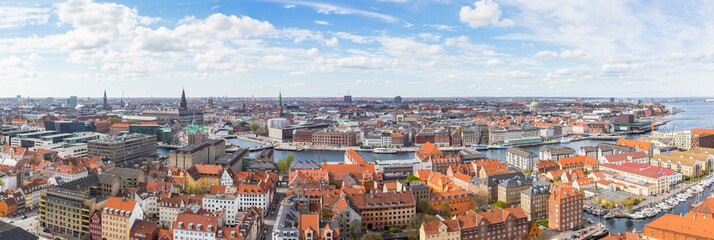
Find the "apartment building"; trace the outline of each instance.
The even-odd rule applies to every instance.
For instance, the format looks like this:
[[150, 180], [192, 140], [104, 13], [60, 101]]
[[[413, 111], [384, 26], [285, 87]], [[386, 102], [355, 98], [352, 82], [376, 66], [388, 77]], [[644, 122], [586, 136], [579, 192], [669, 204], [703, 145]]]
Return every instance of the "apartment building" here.
[[537, 163], [539, 159], [538, 155], [533, 152], [517, 147], [510, 147], [507, 149], [505, 162], [511, 165], [520, 169], [527, 170], [532, 170]]
[[101, 218], [102, 216], [102, 238], [109, 240], [129, 240], [131, 229], [137, 219], [144, 219], [144, 213], [140, 206], [133, 200], [124, 198], [110, 197], [102, 211]]
[[636, 152], [631, 152], [615, 154], [603, 156], [599, 158], [600, 163], [607, 163], [619, 165], [626, 162], [640, 163], [649, 164], [649, 157], [646, 152], [642, 151]]
[[498, 186], [498, 200], [506, 203], [510, 206], [516, 206], [520, 204], [521, 194], [524, 191], [532, 187], [532, 179], [527, 177], [525, 178], [518, 178], [508, 179], [499, 183]]
[[315, 145], [338, 146], [358, 146], [359, 132], [353, 131], [317, 131], [312, 133], [312, 144]]
[[600, 162], [595, 158], [590, 157], [586, 156], [577, 156], [571, 157], [563, 158], [557, 161], [560, 167], [560, 169], [565, 170], [569, 169], [576, 170], [590, 171], [591, 172], [599, 170], [599, 166]]
[[[678, 182], [682, 180], [682, 174], [677, 173], [670, 169], [639, 163], [625, 163], [621, 165], [618, 165], [606, 163], [601, 165], [601, 171], [608, 171], [617, 173], [625, 177], [645, 182], [654, 185], [654, 191], [649, 193], [662, 193], [666, 191], [669, 191], [673, 181]], [[677, 178], [675, 177], [679, 176], [679, 180], [670, 179], [672, 177]]]
[[583, 198], [582, 194], [567, 184], [563, 183], [556, 183], [550, 187], [550, 195], [548, 201], [548, 220], [549, 228], [559, 231], [571, 229], [577, 226], [583, 225], [584, 221], [583, 214]]
[[449, 166], [456, 164], [461, 164], [462, 162], [460, 157], [457, 153], [453, 155], [434, 155], [430, 157], [429, 158], [427, 162], [432, 165], [432, 171], [437, 172], [444, 174], [446, 174], [447, 170], [448, 170]]
[[172, 226], [174, 239], [208, 240], [216, 240], [218, 228], [221, 227], [219, 218], [215, 216], [205, 215], [197, 215], [189, 213], [180, 213], [177, 217]]
[[362, 224], [364, 228], [368, 230], [381, 229], [387, 229], [391, 227], [404, 227], [410, 224], [411, 219], [416, 212], [416, 203], [413, 195], [411, 191], [406, 191], [402, 192], [373, 193], [367, 194], [348, 194], [348, 198], [356, 210], [362, 217]]
[[430, 222], [423, 222], [419, 230], [420, 240], [447, 240], [462, 239], [461, 234], [461, 229], [459, 223], [459, 221], [455, 219], [440, 221]]
[[177, 217], [180, 212], [180, 209], [186, 206], [186, 202], [178, 197], [172, 198], [161, 198], [158, 205], [159, 217], [159, 223], [161, 227], [166, 228], [170, 227]]
[[688, 178], [697, 177], [703, 174], [704, 162], [697, 159], [681, 157], [664, 155], [660, 154], [655, 154], [650, 160], [650, 165], [667, 168], [671, 169], [677, 172], [681, 173]]
[[89, 228], [90, 214], [97, 209], [102, 209], [107, 202], [107, 197], [102, 195], [95, 195], [82, 192], [61, 187], [53, 187], [41, 193], [39, 216], [39, 220], [42, 227], [45, 227], [61, 235], [65, 235], [77, 238], [89, 237], [90, 233]]
[[530, 224], [524, 211], [519, 207], [502, 208], [495, 207], [492, 211], [476, 213], [471, 212], [463, 215], [452, 218], [457, 221], [460, 228], [460, 238], [445, 238], [448, 239], [463, 239], [486, 240], [524, 240], [528, 239], [530, 228]]
[[565, 147], [549, 148], [551, 147], [543, 147], [542, 149], [541, 147], [539, 154], [540, 160], [544, 160], [551, 159], [549, 160], [557, 161], [564, 158], [567, 158], [576, 156], [575, 150], [571, 148]]
[[528, 220], [548, 219], [548, 201], [550, 194], [550, 186], [548, 185], [546, 186], [534, 186], [526, 190], [521, 192], [520, 196], [521, 198], [520, 202], [520, 206], [526, 214], [528, 216]]
[[202, 208], [215, 214], [218, 211], [222, 211], [226, 218], [225, 224], [228, 226], [235, 226], [237, 221], [236, 216], [238, 212], [239, 207], [239, 203], [238, 199], [235, 195], [225, 194], [219, 192], [216, 194], [207, 194], [203, 196], [202, 201]]

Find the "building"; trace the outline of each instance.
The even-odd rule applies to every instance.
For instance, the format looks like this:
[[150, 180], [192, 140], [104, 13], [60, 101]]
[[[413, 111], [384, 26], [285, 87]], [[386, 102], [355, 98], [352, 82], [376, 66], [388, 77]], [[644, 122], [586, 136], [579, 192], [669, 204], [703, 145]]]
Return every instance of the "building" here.
[[607, 190], [607, 191], [600, 192], [594, 196], [594, 200], [601, 205], [613, 207], [613, 208], [618, 207], [626, 206], [628, 204], [633, 204], [637, 202], [642, 200], [642, 197], [627, 192], [617, 191], [611, 191]]
[[158, 205], [159, 215], [159, 222], [160, 226], [166, 228], [170, 227], [177, 217], [180, 211], [180, 209], [186, 206], [186, 202], [180, 198], [174, 197], [176, 198], [161, 198]]
[[178, 215], [172, 226], [174, 239], [183, 239], [206, 240], [216, 240], [218, 229], [221, 225], [218, 217], [209, 215], [196, 215], [188, 212], [186, 213], [182, 213]]
[[90, 236], [89, 235], [90, 240], [101, 240], [102, 233], [101, 216], [101, 210], [95, 210], [92, 214], [90, 220], [89, 228]]
[[312, 144], [315, 145], [338, 146], [357, 146], [358, 144], [359, 132], [353, 131], [317, 131], [312, 133]]
[[225, 140], [221, 139], [212, 139], [205, 142], [191, 144], [171, 152], [169, 156], [169, 166], [184, 169], [188, 169], [197, 164], [211, 164], [216, 162], [221, 157], [225, 155]]
[[566, 158], [573, 157], [576, 155], [574, 149], [566, 147], [558, 147], [556, 148], [544, 147], [540, 149], [539, 156], [541, 160], [545, 160], [549, 159], [554, 161], [558, 161], [561, 159]]
[[636, 152], [631, 152], [615, 154], [602, 156], [598, 159], [602, 163], [609, 163], [619, 165], [623, 163], [628, 162], [640, 163], [649, 164], [649, 157], [646, 152], [642, 151]]
[[590, 157], [586, 156], [577, 156], [573, 157], [561, 158], [558, 162], [560, 169], [565, 170], [569, 169], [576, 170], [580, 170], [593, 172], [594, 171], [598, 171], [600, 162], [595, 158]]
[[548, 222], [549, 228], [559, 231], [568, 230], [583, 225], [584, 221], [583, 214], [583, 195], [569, 185], [562, 183], [556, 183], [550, 187], [550, 195], [548, 201]]
[[671, 169], [677, 172], [681, 173], [688, 178], [697, 177], [703, 174], [704, 162], [696, 159], [656, 154], [650, 160], [650, 165], [667, 168]]
[[124, 136], [108, 137], [88, 142], [87, 149], [89, 157], [100, 157], [111, 160], [113, 162], [118, 164], [154, 155], [156, 155], [157, 146], [156, 135], [129, 134]]
[[[41, 193], [39, 216], [39, 220], [42, 227], [45, 227], [61, 235], [65, 235], [77, 238], [88, 237], [90, 234], [89, 230], [90, 214], [98, 209], [102, 209], [107, 202], [107, 196], [94, 195], [61, 187], [53, 187]], [[70, 188], [76, 186], [76, 184], [73, 186], [64, 186]]]
[[617, 140], [616, 145], [624, 146], [627, 147], [635, 149], [635, 151], [642, 151], [646, 152], [649, 156], [653, 156], [654, 152], [654, 147], [652, 143], [650, 142], [643, 141], [633, 140], [622, 138], [621, 138]]
[[102, 216], [102, 238], [109, 240], [129, 240], [131, 229], [137, 219], [144, 219], [144, 213], [140, 206], [133, 200], [124, 198], [110, 197], [102, 211], [101, 218]]
[[410, 182], [404, 181], [406, 182], [397, 182], [398, 185], [397, 188], [402, 190], [403, 191], [411, 191], [413, 194], [415, 202], [426, 201], [428, 202], [432, 191], [431, 190], [427, 185], [422, 182]]
[[129, 239], [134, 240], [155, 240], [158, 238], [159, 232], [158, 224], [156, 222], [148, 221], [137, 219], [131, 227], [130, 232]]
[[431, 166], [432, 171], [437, 172], [444, 174], [446, 174], [447, 170], [448, 170], [449, 166], [456, 164], [461, 164], [462, 162], [460, 156], [461, 155], [455, 154], [453, 155], [434, 155], [430, 157], [429, 158], [427, 162], [432, 165]]
[[218, 211], [222, 211], [226, 218], [225, 224], [228, 226], [235, 226], [237, 220], [236, 215], [238, 212], [238, 199], [235, 195], [229, 194], [224, 194], [220, 192], [214, 194], [207, 194], [203, 196], [202, 201], [202, 208], [215, 214]]
[[419, 230], [419, 240], [447, 240], [462, 239], [461, 234], [461, 230], [458, 219], [452, 219], [448, 220], [431, 222], [423, 222]]
[[536, 164], [533, 170], [535, 172], [543, 173], [547, 173], [551, 171], [559, 170], [560, 169], [560, 165], [556, 162], [552, 160], [541, 160]]
[[405, 191], [403, 192], [391, 192], [381, 193], [359, 194], [349, 194], [347, 197], [353, 205], [355, 210], [362, 216], [362, 225], [366, 230], [387, 229], [391, 227], [403, 227], [408, 226], [411, 221], [410, 219], [416, 214], [416, 204], [412, 191]]
[[464, 239], [487, 240], [524, 240], [528, 239], [531, 224], [528, 220], [526, 215], [520, 207], [501, 208], [495, 207], [492, 211], [476, 213], [470, 212], [462, 216], [456, 216], [452, 219], [457, 220], [460, 231], [459, 238], [444, 238], [447, 239]]
[[521, 192], [531, 188], [532, 186], [532, 179], [525, 177], [527, 178], [517, 178], [509, 179], [502, 181], [498, 184], [498, 200], [506, 203], [510, 206], [516, 206], [520, 204], [521, 196]]
[[619, 165], [606, 163], [601, 165], [601, 170], [617, 173], [625, 177], [633, 179], [654, 185], [653, 193], [662, 193], [669, 190], [672, 185], [682, 181], [682, 174], [666, 168], [639, 163], [626, 163]]
[[534, 186], [520, 193], [521, 200], [520, 201], [520, 206], [526, 214], [528, 216], [528, 220], [532, 220], [547, 219], [548, 209], [548, 201], [550, 194], [550, 185], [545, 185], [543, 186]]
[[714, 226], [714, 212], [711, 210], [714, 209], [714, 198], [710, 198], [691, 210], [688, 214], [684, 215], [667, 214], [660, 217], [645, 225], [642, 234], [646, 239], [658, 240], [673, 239], [696, 239], [709, 240], [714, 239], [714, 229], [710, 226]]
[[534, 166], [538, 163], [539, 157], [534, 153], [530, 151], [517, 147], [510, 147], [507, 149], [505, 162], [511, 165], [520, 169], [527, 170], [533, 170]]
[[318, 214], [300, 214], [299, 219], [299, 227], [300, 239], [325, 240], [336, 240], [340, 239], [340, 235], [339, 228], [334, 228], [335, 224], [327, 221], [320, 221], [320, 218]]

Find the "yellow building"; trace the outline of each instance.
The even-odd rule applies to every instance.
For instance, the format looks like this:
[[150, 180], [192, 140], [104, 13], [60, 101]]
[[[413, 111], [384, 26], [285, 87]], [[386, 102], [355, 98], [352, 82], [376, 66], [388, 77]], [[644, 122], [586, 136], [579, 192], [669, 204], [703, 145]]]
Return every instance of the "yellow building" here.
[[220, 185], [220, 175], [222, 167], [219, 165], [207, 165], [199, 164], [193, 166], [188, 172], [186, 180], [186, 185], [189, 187], [194, 187], [206, 192], [209, 191], [211, 186]]
[[134, 200], [122, 198], [110, 197], [102, 211], [102, 239], [113, 240], [129, 240], [130, 230], [134, 223], [138, 219], [143, 219], [144, 215], [143, 211], [139, 205]]
[[675, 156], [669, 156], [667, 155], [655, 154], [650, 161], [650, 165], [668, 168], [681, 173], [686, 177], [692, 178], [700, 176], [703, 172], [704, 162], [699, 160], [695, 158]]
[[420, 240], [448, 240], [461, 239], [461, 230], [459, 226], [459, 221], [456, 219], [449, 220], [432, 222], [425, 222], [421, 225], [420, 230]]
[[642, 200], [641, 196], [634, 195], [630, 193], [624, 192], [605, 191], [605, 192], [600, 193], [595, 196], [595, 201], [601, 205], [605, 205], [615, 207], [624, 206], [628, 204], [633, 204], [638, 201]]

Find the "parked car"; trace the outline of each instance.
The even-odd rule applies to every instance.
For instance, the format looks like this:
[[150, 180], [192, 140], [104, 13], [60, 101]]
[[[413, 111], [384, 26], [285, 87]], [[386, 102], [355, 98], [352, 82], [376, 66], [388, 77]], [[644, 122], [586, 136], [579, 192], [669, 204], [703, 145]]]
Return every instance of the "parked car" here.
[[26, 219], [27, 217], [28, 216], [24, 215], [20, 218], [22, 219]]

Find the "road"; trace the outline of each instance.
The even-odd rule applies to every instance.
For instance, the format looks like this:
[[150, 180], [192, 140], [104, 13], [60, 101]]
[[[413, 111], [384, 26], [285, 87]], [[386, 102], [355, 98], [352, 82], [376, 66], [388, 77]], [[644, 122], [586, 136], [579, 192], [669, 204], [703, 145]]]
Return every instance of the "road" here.
[[[40, 221], [35, 217], [38, 217], [38, 209], [29, 212], [21, 213], [17, 215], [10, 217], [0, 217], [0, 220], [7, 222], [13, 225], [23, 229], [27, 231], [40, 237], [40, 239], [53, 239], [58, 236], [54, 237], [47, 233], [43, 233], [40, 227]], [[22, 216], [28, 216], [24, 219], [22, 219]]]
[[275, 224], [276, 219], [280, 202], [286, 197], [287, 188], [283, 187], [278, 187], [277, 189], [276, 196], [274, 202], [271, 206], [271, 210], [269, 210], [267, 214], [263, 220], [264, 225], [258, 236], [258, 239], [263, 240], [272, 240], [272, 231]]

